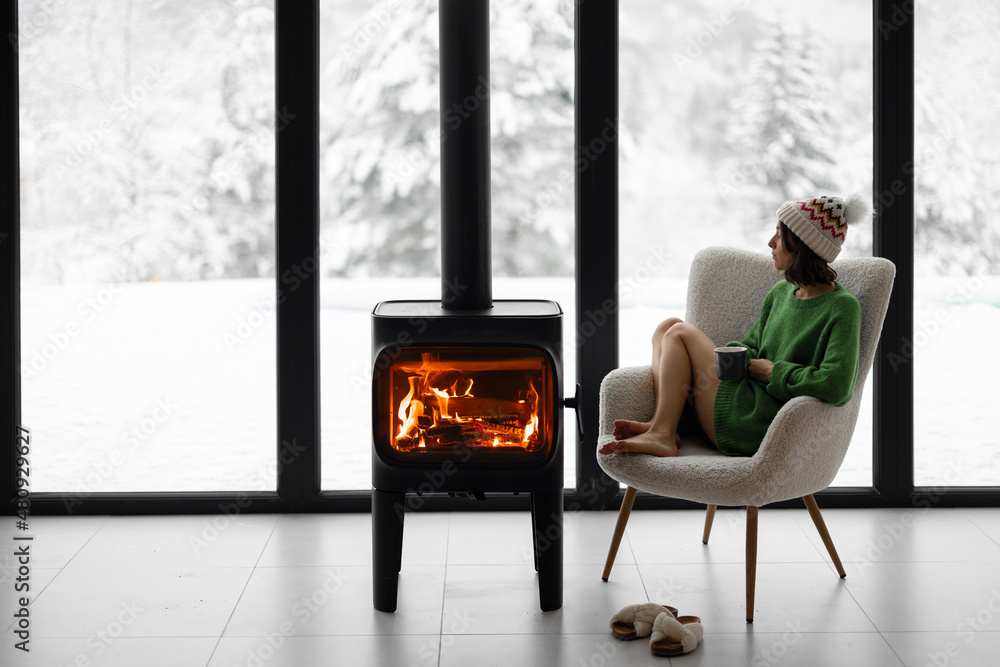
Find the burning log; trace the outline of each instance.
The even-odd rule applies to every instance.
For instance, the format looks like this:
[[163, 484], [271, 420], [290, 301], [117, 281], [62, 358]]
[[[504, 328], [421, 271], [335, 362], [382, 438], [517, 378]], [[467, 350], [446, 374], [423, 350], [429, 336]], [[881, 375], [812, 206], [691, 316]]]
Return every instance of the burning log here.
[[444, 399], [438, 396], [429, 397], [425, 401], [429, 403], [436, 400], [442, 415], [458, 416], [464, 419], [480, 418], [484, 420], [517, 421], [523, 424], [530, 421], [534, 406], [523, 402], [466, 396], [451, 397]]

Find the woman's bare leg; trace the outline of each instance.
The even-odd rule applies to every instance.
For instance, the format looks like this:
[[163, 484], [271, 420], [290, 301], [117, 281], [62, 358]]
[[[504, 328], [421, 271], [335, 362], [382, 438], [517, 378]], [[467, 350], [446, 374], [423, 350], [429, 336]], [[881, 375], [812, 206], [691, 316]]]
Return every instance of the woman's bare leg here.
[[[678, 318], [670, 318], [661, 322], [656, 328], [652, 337], [652, 360], [654, 396], [659, 396], [658, 388], [659, 378], [656, 370], [659, 366], [664, 336], [673, 325], [683, 322]], [[629, 438], [649, 430], [650, 422], [643, 422], [628, 420], [615, 420], [613, 433], [617, 439]]]
[[690, 387], [694, 385], [695, 412], [706, 435], [714, 444], [714, 429], [713, 418], [715, 394], [719, 381], [715, 375], [714, 344], [699, 328], [686, 323], [674, 323], [663, 335], [657, 365], [654, 369], [654, 384], [657, 388], [655, 413], [646, 431], [608, 443], [602, 447], [601, 453], [622, 452], [640, 452], [663, 456], [676, 456], [679, 440], [676, 430]]

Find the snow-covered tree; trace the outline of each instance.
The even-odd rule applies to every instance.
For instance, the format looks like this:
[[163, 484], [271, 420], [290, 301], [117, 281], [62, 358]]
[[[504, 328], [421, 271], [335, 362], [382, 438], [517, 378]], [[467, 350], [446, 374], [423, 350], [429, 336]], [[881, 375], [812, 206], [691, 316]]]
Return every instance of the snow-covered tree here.
[[730, 144], [741, 148], [725, 167], [738, 178], [724, 186], [723, 196], [740, 196], [750, 210], [758, 210], [758, 216], [746, 216], [746, 223], [753, 228], [759, 227], [761, 220], [771, 217], [777, 204], [792, 198], [822, 194], [835, 188], [832, 153], [837, 149], [838, 128], [829, 111], [837, 92], [835, 84], [818, 74], [816, 41], [804, 22], [778, 19], [764, 20], [761, 25], [761, 37], [753, 45], [753, 53], [746, 72], [746, 85], [734, 85], [733, 92], [739, 96], [739, 103], [732, 105], [737, 116], [732, 120]]
[[273, 12], [266, 0], [238, 0], [197, 8], [174, 3], [129, 1], [52, 5], [37, 0], [23, 2], [22, 15], [27, 17], [19, 42], [22, 115], [22, 218], [25, 276], [28, 282], [173, 279], [256, 276], [273, 271]]
[[[942, 274], [973, 275], [996, 274], [1000, 267], [1000, 222], [992, 212], [991, 199], [1000, 188], [997, 175], [1000, 164], [997, 154], [1000, 137], [995, 121], [995, 110], [1000, 101], [996, 87], [982, 84], [1000, 74], [1000, 54], [995, 37], [1000, 27], [1000, 8], [987, 0], [965, 0], [961, 11], [934, 5], [923, 8], [917, 34], [918, 45], [915, 72], [915, 252], [919, 267]], [[968, 25], [969, 15], [977, 16], [975, 26]]]
[[[347, 275], [435, 275], [439, 270], [440, 202], [440, 123], [437, 1], [431, 0], [382, 3], [366, 15], [364, 39], [347, 39], [324, 65], [325, 104], [322, 122], [327, 140], [322, 144], [324, 228], [347, 251], [330, 272]], [[569, 273], [572, 262], [573, 186], [573, 3], [529, 0], [498, 0], [491, 4], [491, 116], [493, 263], [497, 275], [548, 275]]]

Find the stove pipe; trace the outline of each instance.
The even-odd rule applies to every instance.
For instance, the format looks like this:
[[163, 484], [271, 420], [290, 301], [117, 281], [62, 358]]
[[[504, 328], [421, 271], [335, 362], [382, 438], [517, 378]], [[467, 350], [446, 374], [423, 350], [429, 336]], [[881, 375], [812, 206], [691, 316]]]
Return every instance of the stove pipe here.
[[484, 310], [492, 308], [491, 243], [491, 178], [489, 97], [489, 0], [439, 0], [441, 142], [442, 308], [459, 310]]

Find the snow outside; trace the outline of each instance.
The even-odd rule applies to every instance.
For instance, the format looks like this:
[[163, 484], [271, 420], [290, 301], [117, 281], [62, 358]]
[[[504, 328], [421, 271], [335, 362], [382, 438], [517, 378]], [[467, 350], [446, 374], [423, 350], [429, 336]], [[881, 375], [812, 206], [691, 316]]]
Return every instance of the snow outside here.
[[[321, 277], [322, 484], [329, 490], [370, 487], [370, 312], [378, 300], [438, 297], [439, 129], [436, 1], [326, 1], [321, 6], [321, 244], [315, 258], [275, 281], [274, 136], [296, 118], [274, 104], [273, 6], [258, 0], [208, 0], [203, 3], [60, 3], [20, 0], [20, 80], [23, 423], [33, 435], [33, 490], [86, 494], [105, 491], [248, 490], [275, 489], [275, 302], [308, 274]], [[648, 364], [649, 336], [660, 319], [683, 315], [687, 272], [695, 251], [714, 244], [766, 251], [777, 206], [788, 199], [872, 189], [872, 39], [870, 3], [862, 0], [621, 0], [620, 118], [606, 124], [620, 146], [621, 365]], [[998, 89], [979, 85], [999, 73], [1000, 8], [987, 0], [927, 1], [895, 22], [917, 21], [916, 285], [914, 335], [900, 364], [914, 364], [917, 485], [997, 485], [1000, 481], [994, 386], [1000, 362], [979, 347], [1000, 325], [1000, 224], [987, 205], [998, 189]], [[491, 25], [492, 207], [495, 298], [550, 298], [566, 310], [566, 389], [573, 387], [573, 195], [575, 173], [604, 148], [596, 140], [579, 160], [573, 158], [573, 0], [493, 0]], [[853, 443], [836, 485], [871, 484], [871, 386]], [[871, 255], [872, 229], [851, 229], [843, 256]], [[301, 443], [283, 443], [282, 459], [298, 455]], [[902, 193], [892, 188], [877, 196], [882, 207]], [[574, 452], [567, 451], [567, 484], [573, 485]]]

